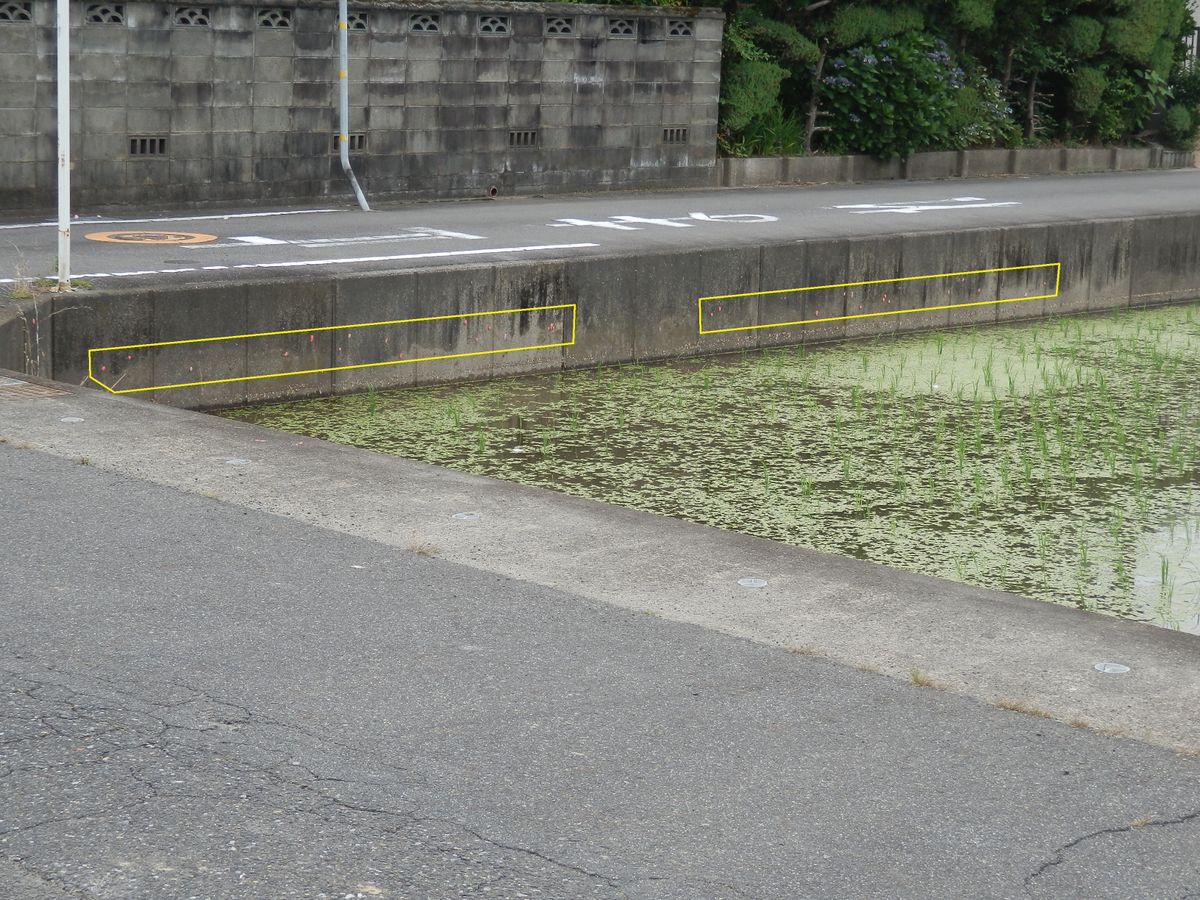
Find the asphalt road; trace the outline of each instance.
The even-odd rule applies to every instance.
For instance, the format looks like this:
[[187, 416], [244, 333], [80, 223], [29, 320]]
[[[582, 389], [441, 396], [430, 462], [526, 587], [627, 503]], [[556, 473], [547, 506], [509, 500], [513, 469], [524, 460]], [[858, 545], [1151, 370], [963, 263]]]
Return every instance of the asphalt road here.
[[[119, 283], [174, 284], [324, 272], [393, 271], [433, 265], [475, 265], [522, 258], [566, 258], [682, 248], [698, 249], [818, 238], [1194, 212], [1200, 202], [1200, 169], [1053, 177], [976, 179], [920, 183], [900, 182], [828, 187], [792, 187], [658, 193], [612, 193], [599, 195], [418, 204], [366, 212], [348, 209], [232, 210], [227, 213], [135, 213], [118, 218], [78, 217], [73, 226], [72, 271], [101, 288]], [[55, 270], [57, 232], [52, 221], [0, 221], [0, 285], [18, 278], [50, 276]]]
[[582, 898], [1016, 897], [1183, 898], [1200, 890], [1200, 767], [1193, 759], [724, 635], [404, 550], [9, 444], [0, 444], [0, 883], [6, 897], [439, 898], [464, 896]]

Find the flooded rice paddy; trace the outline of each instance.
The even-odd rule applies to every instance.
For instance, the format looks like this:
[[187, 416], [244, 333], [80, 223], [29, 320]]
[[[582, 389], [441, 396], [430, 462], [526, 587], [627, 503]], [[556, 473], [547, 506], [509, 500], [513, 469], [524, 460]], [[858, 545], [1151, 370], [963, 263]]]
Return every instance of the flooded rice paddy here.
[[223, 413], [271, 427], [744, 532], [758, 536], [1196, 633], [1200, 625], [1200, 304], [1034, 323], [929, 333], [810, 349], [796, 348], [648, 366], [632, 365], [463, 385], [412, 389], [262, 406]]

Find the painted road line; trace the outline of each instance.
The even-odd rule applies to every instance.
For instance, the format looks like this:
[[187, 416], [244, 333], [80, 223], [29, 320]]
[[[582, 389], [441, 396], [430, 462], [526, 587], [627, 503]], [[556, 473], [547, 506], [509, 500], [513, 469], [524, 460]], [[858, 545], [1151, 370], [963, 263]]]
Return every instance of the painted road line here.
[[[703, 297], [698, 298], [699, 333], [703, 335], [764, 329], [963, 308], [1057, 298], [1060, 292], [1061, 276], [1061, 262], [1046, 263], [861, 281]], [[815, 296], [812, 292], [841, 289], [841, 300], [845, 300], [850, 289], [902, 284], [953, 278], [963, 279], [994, 274], [1017, 272], [1038, 278], [1038, 289], [1028, 295], [916, 307], [822, 316], [818, 307], [812, 316], [802, 316], [784, 321], [714, 327], [706, 327], [704, 318], [726, 313], [726, 306], [730, 307], [729, 313], [734, 313], [739, 299], [771, 297], [785, 302], [803, 301]], [[1053, 293], [1045, 293], [1051, 274], [1053, 274]], [[888, 293], [884, 290], [882, 297], [884, 303], [888, 303]], [[786, 319], [789, 307], [781, 305]], [[761, 306], [756, 310], [760, 316], [765, 312]], [[813, 303], [825, 303], [817, 298]], [[836, 304], [834, 297], [827, 301]], [[711, 304], [706, 311], [705, 303]], [[710, 307], [717, 304], [716, 311]]]
[[607, 221], [570, 218], [561, 218], [549, 223], [547, 227], [561, 228], [568, 227], [593, 227], [624, 231], [633, 231], [642, 230], [639, 225], [655, 225], [663, 227], [680, 228], [691, 228], [698, 222], [746, 224], [773, 223], [778, 221], [778, 217], [761, 214], [750, 214], [746, 213], [709, 215], [702, 212], [691, 212], [687, 216], [675, 217], [646, 217], [626, 215], [609, 216]]
[[[354, 242], [366, 242], [405, 239], [407, 236], [391, 234], [370, 236], [299, 239], [290, 242], [295, 244], [320, 246]], [[438, 238], [472, 240], [485, 240], [484, 236], [420, 226], [403, 229], [411, 234], [411, 238]]]
[[573, 243], [514, 247], [460, 250], [378, 256], [291, 261], [237, 264], [231, 265], [230, 269], [266, 269], [296, 267], [309, 267], [350, 264], [399, 261], [513, 253], [539, 252], [544, 251], [594, 248], [600, 245], [593, 243]]
[[[568, 347], [576, 343], [576, 304], [559, 304], [401, 319], [93, 348], [88, 350], [88, 378], [111, 393], [120, 394], [184, 388], [482, 356]], [[441, 352], [408, 358], [395, 348], [414, 345], [426, 346], [431, 339], [441, 341]], [[329, 360], [331, 354], [340, 359], [369, 357], [362, 362], [312, 366], [306, 362]], [[280, 372], [274, 368], [282, 358], [297, 368]], [[157, 384], [153, 379], [164, 374], [185, 379]], [[373, 331], [370, 341], [355, 340], [356, 332]], [[437, 333], [429, 330], [443, 324], [447, 327]], [[196, 354], [197, 345], [204, 345], [203, 355]], [[240, 368], [246, 374], [228, 374]], [[249, 371], [259, 365], [262, 371]]]
[[909, 201], [875, 204], [850, 204], [824, 207], [828, 210], [841, 210], [856, 214], [874, 214], [885, 213], [914, 214], [929, 211], [939, 211], [974, 208], [990, 208], [1022, 205], [1018, 201], [990, 202], [984, 198], [972, 197], [956, 197], [930, 201]]
[[[238, 237], [232, 237], [227, 240], [247, 245], [259, 246], [268, 245], [287, 245], [288, 241], [279, 239], [256, 236], [242, 236]], [[220, 246], [228, 246], [228, 244], [224, 244]]]
[[334, 247], [386, 243], [393, 243], [440, 239], [487, 240], [483, 236], [423, 227], [403, 229], [407, 234], [368, 235], [324, 238], [283, 239], [252, 235], [231, 237], [217, 243], [184, 245], [193, 250], [234, 249], [261, 246], [280, 246], [291, 245], [312, 248]]
[[[133, 224], [228, 220], [249, 218], [272, 217], [345, 212], [350, 210], [327, 208], [314, 209], [206, 215], [150, 218], [106, 218], [98, 217], [72, 219], [72, 226], [85, 226], [105, 224]], [[10, 230], [49, 227], [57, 227], [57, 221], [0, 225], [0, 230]]]
[[[487, 248], [378, 256], [234, 264], [223, 267], [203, 267], [213, 271], [221, 269], [234, 270], [297, 268], [433, 259], [580, 249], [592, 249], [601, 246], [595, 243], [571, 243], [515, 247]], [[105, 273], [101, 272], [77, 274], [72, 278], [87, 279], [173, 274], [199, 271], [195, 267], [186, 267], [130, 272]], [[12, 284], [24, 279], [0, 278], [0, 284]]]

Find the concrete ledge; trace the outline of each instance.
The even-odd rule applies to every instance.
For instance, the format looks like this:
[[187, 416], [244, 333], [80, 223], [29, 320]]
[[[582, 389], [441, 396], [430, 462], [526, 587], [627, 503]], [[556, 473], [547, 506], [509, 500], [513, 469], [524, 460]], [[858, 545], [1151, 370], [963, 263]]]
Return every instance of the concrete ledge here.
[[922, 180], [1009, 175], [1044, 175], [1187, 168], [1200, 165], [1200, 154], [1156, 148], [1031, 148], [1027, 149], [986, 149], [916, 153], [905, 161], [895, 160], [884, 162], [865, 156], [841, 156], [726, 158], [719, 160], [716, 175], [722, 188], [791, 183], [833, 183], [887, 180]]
[[[199, 409], [366, 390], [701, 355], [1083, 311], [1166, 303], [1200, 296], [1200, 217], [1193, 214], [803, 241], [610, 257], [517, 261], [491, 266], [469, 266], [185, 286], [168, 289], [115, 289], [39, 299], [41, 373], [75, 385], [88, 380], [88, 349], [118, 346], [126, 350], [95, 359], [104, 383], [168, 405]], [[1053, 293], [1055, 269], [894, 284], [845, 291], [761, 296], [754, 292], [1048, 263], [1062, 263], [1060, 294], [1054, 299], [947, 309], [966, 293], [1009, 299]], [[0, 366], [29, 371], [25, 352], [28, 315], [0, 319]], [[386, 332], [347, 325], [447, 315], [454, 326]], [[470, 330], [469, 317], [532, 306], [546, 309], [479, 334]], [[214, 341], [142, 351], [128, 345], [286, 331], [291, 334], [260, 341]], [[697, 328], [697, 297], [729, 294], [751, 295], [707, 312], [708, 334]], [[550, 311], [566, 304], [577, 307], [573, 343], [562, 338], [565, 323]], [[274, 378], [285, 371], [309, 374]], [[820, 324], [790, 324], [821, 318]]]

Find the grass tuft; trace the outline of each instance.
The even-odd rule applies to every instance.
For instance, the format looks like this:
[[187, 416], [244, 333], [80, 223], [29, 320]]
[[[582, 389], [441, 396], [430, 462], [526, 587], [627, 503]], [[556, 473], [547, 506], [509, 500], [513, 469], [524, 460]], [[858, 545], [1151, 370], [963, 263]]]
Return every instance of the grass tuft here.
[[926, 688], [937, 689], [941, 687], [940, 683], [917, 668], [912, 668], [909, 674], [911, 683], [917, 687]]
[[436, 557], [441, 554], [442, 549], [434, 544], [423, 542], [410, 544], [405, 547], [406, 550], [420, 556], [430, 558]]
[[817, 648], [811, 645], [800, 645], [798, 646], [791, 646], [786, 648], [787, 652], [799, 656], [820, 656], [819, 652]]
[[1034, 704], [1019, 700], [1007, 698], [1002, 698], [994, 702], [994, 706], [1000, 709], [1022, 713], [1028, 715], [1049, 719], [1054, 718], [1053, 714], [1047, 710]]

